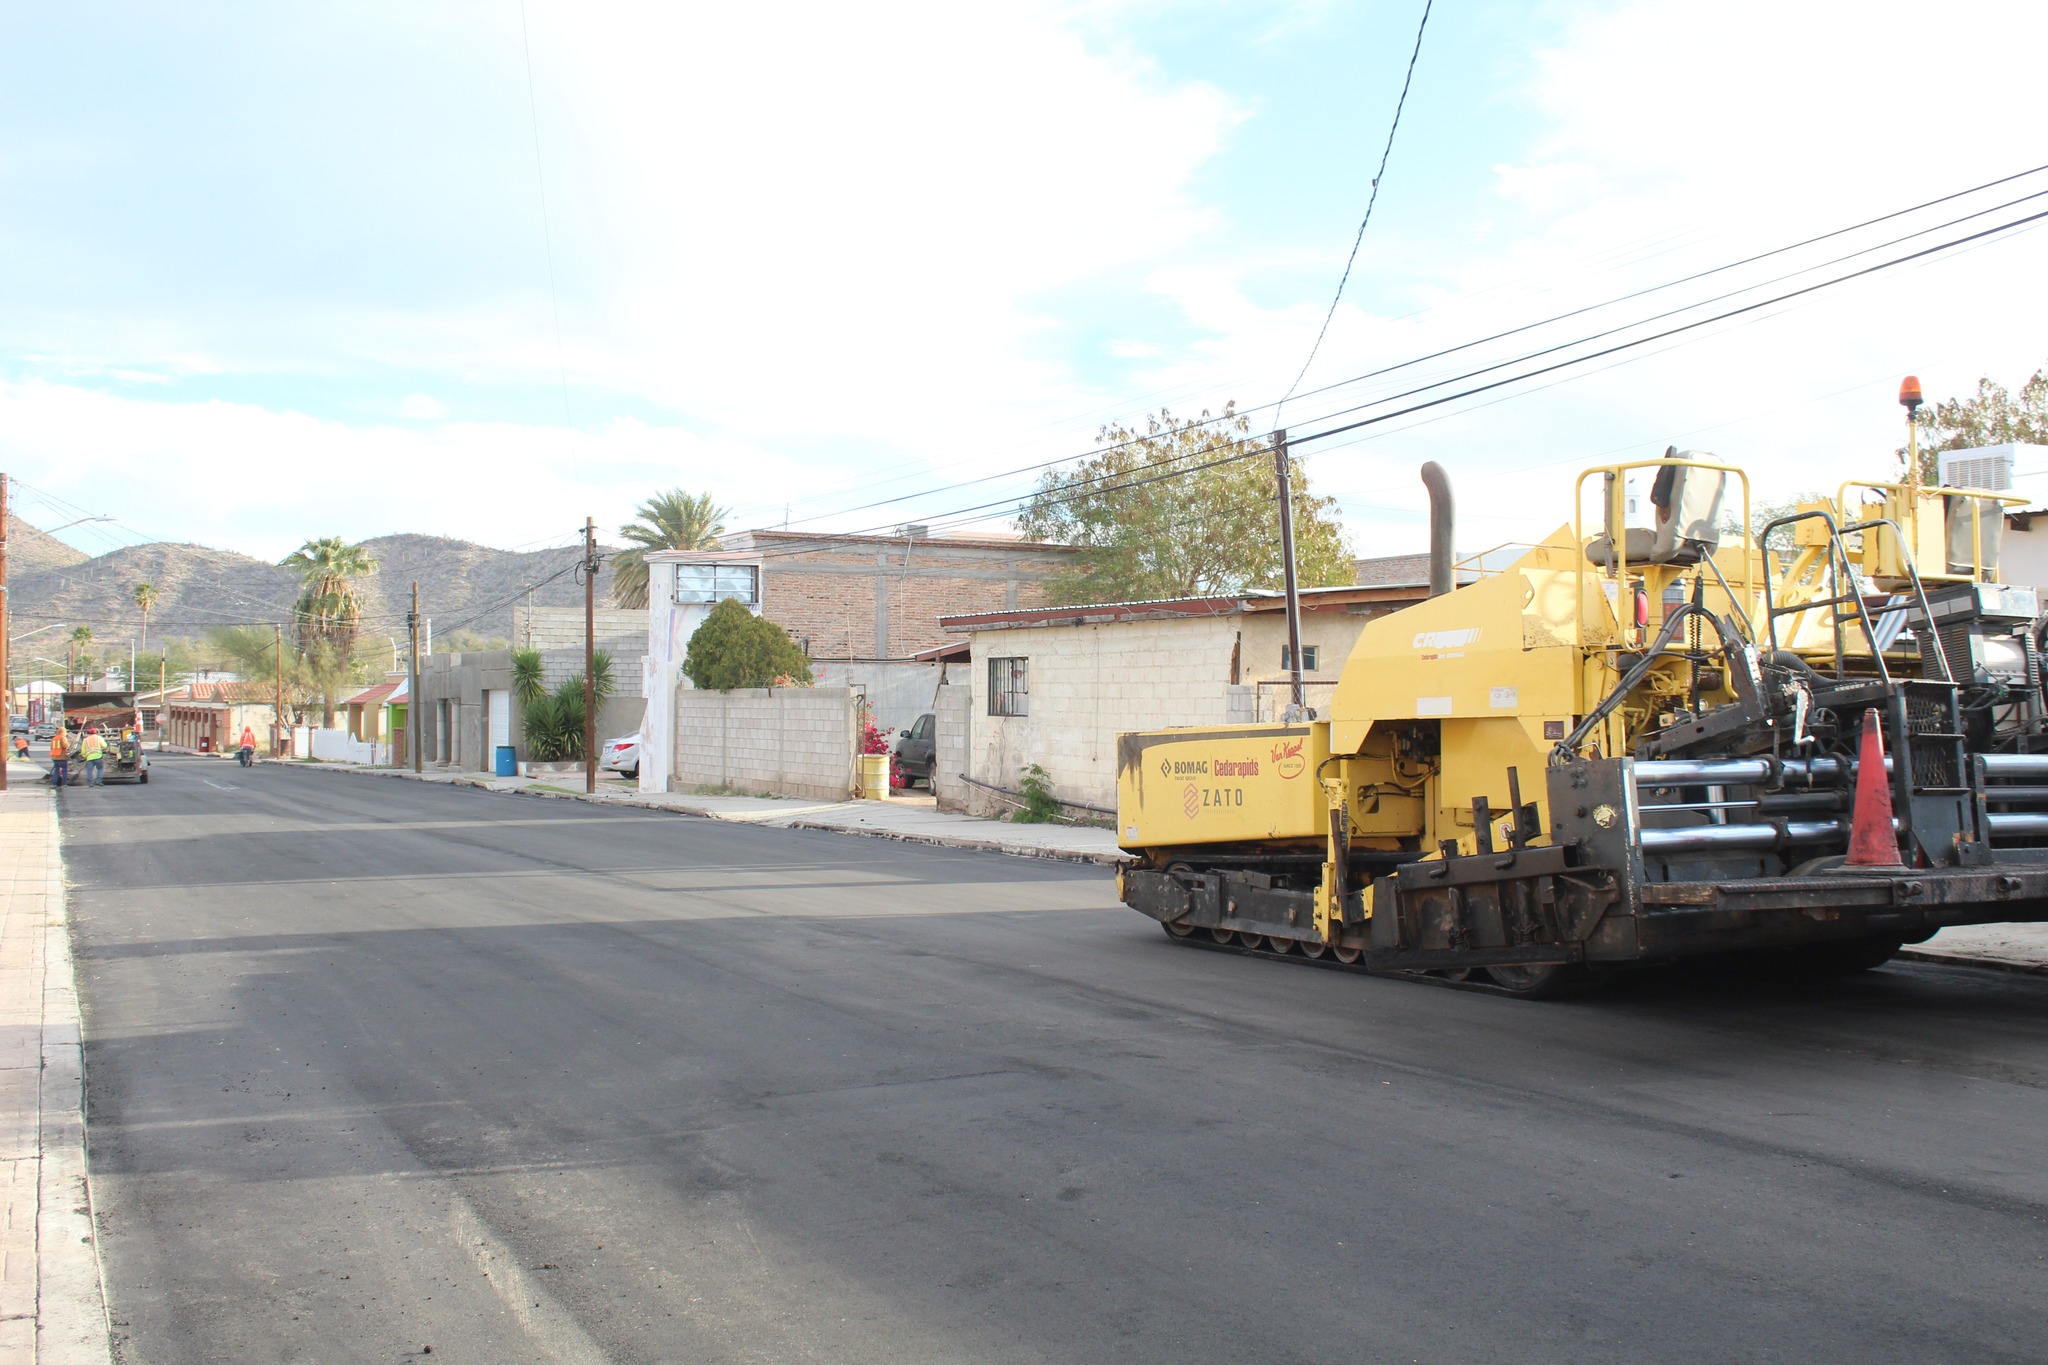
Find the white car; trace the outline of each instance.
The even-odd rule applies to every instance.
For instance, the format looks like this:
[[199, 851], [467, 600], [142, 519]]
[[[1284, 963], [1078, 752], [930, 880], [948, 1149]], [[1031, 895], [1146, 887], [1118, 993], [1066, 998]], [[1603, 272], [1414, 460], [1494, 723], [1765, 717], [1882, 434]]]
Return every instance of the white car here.
[[618, 773], [629, 778], [637, 778], [639, 767], [639, 755], [641, 736], [637, 733], [632, 735], [607, 741], [602, 748], [599, 766], [601, 770]]

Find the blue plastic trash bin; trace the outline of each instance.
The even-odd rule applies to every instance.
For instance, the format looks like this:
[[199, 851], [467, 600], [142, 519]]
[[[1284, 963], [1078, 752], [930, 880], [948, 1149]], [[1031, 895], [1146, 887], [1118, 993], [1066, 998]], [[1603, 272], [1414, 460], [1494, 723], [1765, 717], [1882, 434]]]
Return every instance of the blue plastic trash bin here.
[[514, 747], [508, 746], [497, 746], [495, 750], [495, 775], [501, 777], [512, 777], [518, 775]]

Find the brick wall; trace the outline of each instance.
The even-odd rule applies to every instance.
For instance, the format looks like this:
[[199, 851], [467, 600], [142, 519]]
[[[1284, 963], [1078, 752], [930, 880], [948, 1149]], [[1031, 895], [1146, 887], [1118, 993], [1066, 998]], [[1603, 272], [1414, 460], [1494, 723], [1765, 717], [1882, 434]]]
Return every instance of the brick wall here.
[[903, 658], [950, 638], [936, 624], [940, 616], [1044, 605], [1044, 582], [1073, 552], [1065, 547], [1016, 542], [874, 537], [811, 537], [796, 533], [756, 531], [728, 540], [728, 548], [762, 554], [762, 614], [785, 628], [819, 660]]
[[851, 799], [856, 732], [853, 691], [843, 688], [781, 688], [722, 692], [687, 689], [676, 692], [673, 790], [716, 787], [837, 801]]

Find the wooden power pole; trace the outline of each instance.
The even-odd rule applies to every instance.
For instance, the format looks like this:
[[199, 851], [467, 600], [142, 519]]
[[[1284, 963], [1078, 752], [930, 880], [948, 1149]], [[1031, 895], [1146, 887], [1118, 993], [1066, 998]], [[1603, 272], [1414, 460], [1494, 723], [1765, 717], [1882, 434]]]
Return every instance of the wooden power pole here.
[[282, 625], [274, 625], [274, 717], [272, 747], [272, 758], [279, 757], [282, 752], [282, 741], [284, 730], [282, 671]]
[[419, 608], [419, 583], [414, 579], [411, 591], [411, 607], [408, 617], [410, 644], [407, 715], [407, 738], [413, 773], [422, 772], [422, 746], [420, 733], [422, 712], [419, 690], [420, 615]]
[[[11, 692], [11, 658], [8, 651], [7, 527], [9, 518], [8, 501], [8, 476], [0, 472], [0, 724], [8, 723], [10, 714]], [[7, 791], [7, 757], [0, 754], [0, 791]], [[10, 727], [5, 734], [5, 742], [12, 748], [12, 735]]]
[[586, 794], [594, 794], [596, 790], [597, 757], [595, 751], [596, 721], [596, 700], [594, 676], [594, 597], [597, 562], [593, 519], [586, 517], [584, 556], [585, 598], [585, 651], [584, 692], [585, 708], [584, 731]]
[[1291, 693], [1290, 723], [1301, 720], [1304, 706], [1303, 661], [1300, 634], [1300, 610], [1291, 509], [1291, 474], [1285, 429], [1272, 433], [1278, 497]]

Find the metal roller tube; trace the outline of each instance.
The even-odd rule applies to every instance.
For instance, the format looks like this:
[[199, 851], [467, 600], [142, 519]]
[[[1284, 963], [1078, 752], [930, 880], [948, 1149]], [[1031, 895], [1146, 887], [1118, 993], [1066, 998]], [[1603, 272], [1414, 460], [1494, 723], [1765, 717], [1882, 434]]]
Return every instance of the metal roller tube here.
[[1771, 763], [1764, 759], [1732, 759], [1728, 760], [1638, 760], [1633, 769], [1638, 787], [1652, 787], [1694, 785], [1751, 785], [1765, 781], [1770, 777]]
[[[1767, 824], [1705, 825], [1680, 829], [1646, 829], [1641, 832], [1641, 847], [1645, 853], [1667, 854], [1679, 852], [1763, 850], [1778, 847], [1780, 840], [1777, 827]], [[1846, 825], [1840, 821], [1792, 821], [1786, 823], [1783, 841], [1787, 843], [1821, 841], [1846, 836]]]
[[2039, 778], [2048, 777], [2048, 755], [1983, 754], [1981, 758], [1987, 776], [2006, 778]]
[[[1633, 767], [1638, 788], [1701, 785], [1754, 785], [1771, 780], [1772, 760], [1760, 759], [1669, 760], [1637, 760]], [[1822, 757], [1811, 759], [1787, 759], [1780, 765], [1785, 779], [1832, 781], [1844, 779], [1855, 771], [1856, 765], [1833, 758]], [[1891, 770], [1891, 758], [1886, 758], [1886, 769]]]
[[1987, 815], [1991, 836], [2022, 837], [2048, 837], [2048, 814], [2020, 812], [1992, 812]]

